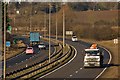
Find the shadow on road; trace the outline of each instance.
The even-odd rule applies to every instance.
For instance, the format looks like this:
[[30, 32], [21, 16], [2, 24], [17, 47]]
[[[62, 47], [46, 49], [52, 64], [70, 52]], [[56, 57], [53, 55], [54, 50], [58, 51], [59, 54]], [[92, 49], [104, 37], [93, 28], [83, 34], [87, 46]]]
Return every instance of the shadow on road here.
[[97, 68], [95, 69], [102, 68], [106, 68], [107, 66], [107, 68], [115, 66], [118, 67], [120, 66], [120, 64], [103, 64], [103, 66], [101, 67], [84, 67], [88, 69], [95, 68], [93, 69]]
[[120, 64], [116, 64], [113, 63], [109, 64], [103, 64], [103, 68], [107, 67], [111, 67], [116, 66], [116, 67], [120, 66]]

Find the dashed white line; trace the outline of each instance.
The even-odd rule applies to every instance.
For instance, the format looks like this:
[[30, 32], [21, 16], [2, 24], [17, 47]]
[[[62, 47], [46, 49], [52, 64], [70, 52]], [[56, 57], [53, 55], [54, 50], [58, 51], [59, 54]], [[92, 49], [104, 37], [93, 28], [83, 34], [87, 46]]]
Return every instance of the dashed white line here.
[[78, 71], [74, 72], [77, 73], [78, 73]]
[[80, 70], [82, 69], [84, 68], [80, 68]]
[[62, 66], [61, 66], [58, 68], [52, 71], [45, 75], [41, 76], [38, 80], [41, 78], [42, 78], [50, 74], [51, 74], [56, 71], [60, 69], [68, 64], [72, 61], [74, 60], [77, 55], [77, 51], [76, 48], [75, 48], [72, 46], [74, 48], [75, 52], [75, 54], [73, 58], [68, 62]]
[[72, 75], [69, 76], [72, 77]]
[[16, 55], [16, 56], [9, 59], [7, 60], [10, 60], [19, 56], [23, 54], [24, 53], [26, 52], [24, 51], [20, 54]]

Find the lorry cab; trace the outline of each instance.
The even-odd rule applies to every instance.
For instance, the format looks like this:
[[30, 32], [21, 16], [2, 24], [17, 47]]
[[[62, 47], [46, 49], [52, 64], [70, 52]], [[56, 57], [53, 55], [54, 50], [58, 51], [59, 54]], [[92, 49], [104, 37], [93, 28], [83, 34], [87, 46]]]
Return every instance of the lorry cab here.
[[101, 67], [103, 63], [103, 56], [100, 50], [100, 48], [99, 50], [96, 46], [98, 45], [94, 44], [96, 45], [92, 45], [89, 49], [85, 49], [84, 63], [84, 67]]
[[100, 55], [100, 50], [98, 49], [85, 49], [85, 54], [88, 55]]

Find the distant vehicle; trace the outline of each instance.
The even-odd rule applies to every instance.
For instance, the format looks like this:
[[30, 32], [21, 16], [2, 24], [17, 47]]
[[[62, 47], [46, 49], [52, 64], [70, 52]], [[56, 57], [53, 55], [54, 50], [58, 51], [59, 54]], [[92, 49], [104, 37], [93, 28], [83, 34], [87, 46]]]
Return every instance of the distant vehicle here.
[[100, 50], [100, 49], [97, 48], [97, 44], [92, 44], [90, 48], [89, 49], [85, 49], [84, 63], [84, 67], [102, 67], [103, 63], [103, 55]]
[[26, 54], [33, 54], [34, 52], [33, 47], [27, 47], [26, 52]]
[[43, 36], [41, 35], [38, 37], [43, 38]]
[[39, 49], [46, 49], [46, 47], [44, 43], [40, 43], [38, 46]]
[[78, 41], [77, 37], [75, 36], [73, 36], [72, 39], [73, 42]]
[[30, 32], [30, 42], [33, 42], [31, 43], [35, 42], [39, 42], [40, 40], [40, 36], [39, 38], [40, 34], [37, 32]]

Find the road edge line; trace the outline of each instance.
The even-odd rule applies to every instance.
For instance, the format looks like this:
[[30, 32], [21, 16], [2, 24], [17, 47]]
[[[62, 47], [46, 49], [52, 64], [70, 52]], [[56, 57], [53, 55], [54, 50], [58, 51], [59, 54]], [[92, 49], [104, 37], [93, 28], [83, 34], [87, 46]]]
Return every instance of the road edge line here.
[[[100, 46], [102, 48], [106, 50], [109, 54], [110, 58], [108, 62], [109, 65], [112, 59], [112, 56], [110, 51], [104, 47]], [[107, 68], [106, 66], [103, 70], [94, 80], [96, 80], [104, 73]]]
[[51, 72], [48, 73], [40, 77], [39, 79], [51, 74], [56, 71], [60, 69], [68, 64], [72, 61], [74, 60], [77, 55], [77, 51], [76, 48], [75, 48], [71, 45], [74, 49], [75, 50], [75, 54], [73, 58], [69, 61], [63, 65], [56, 69]]

